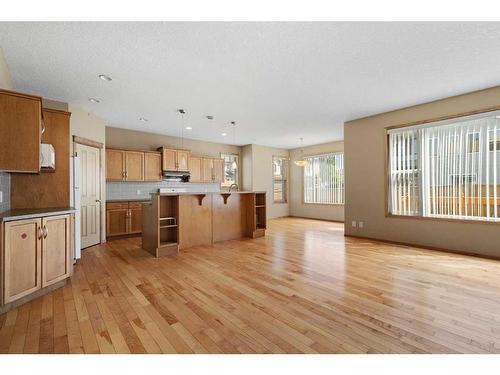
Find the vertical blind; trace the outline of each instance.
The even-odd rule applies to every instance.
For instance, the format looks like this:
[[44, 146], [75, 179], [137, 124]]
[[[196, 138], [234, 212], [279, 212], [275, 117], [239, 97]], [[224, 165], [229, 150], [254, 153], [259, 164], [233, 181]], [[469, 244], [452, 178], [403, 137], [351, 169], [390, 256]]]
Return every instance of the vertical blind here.
[[344, 155], [339, 153], [337, 154], [328, 154], [306, 158], [310, 163], [304, 167], [304, 203], [311, 203], [336, 204], [344, 204]]
[[457, 119], [450, 123], [403, 128], [399, 130], [391, 130], [388, 135], [389, 157], [388, 175], [389, 193], [389, 211], [393, 214], [492, 220], [500, 220], [500, 158], [500, 119], [489, 113], [480, 117]]

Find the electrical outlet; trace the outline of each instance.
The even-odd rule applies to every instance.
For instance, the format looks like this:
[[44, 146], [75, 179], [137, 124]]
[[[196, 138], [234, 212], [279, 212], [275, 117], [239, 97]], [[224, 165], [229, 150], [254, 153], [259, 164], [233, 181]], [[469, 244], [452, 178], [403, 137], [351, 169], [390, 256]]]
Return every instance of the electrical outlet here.
[[0, 203], [4, 202], [3, 201], [3, 193], [4, 192], [0, 191]]
[[357, 222], [356, 221], [352, 221], [352, 227], [355, 227], [353, 228], [357, 227]]
[[136, 193], [137, 195], [141, 195], [141, 190], [137, 190]]
[[363, 221], [359, 221], [358, 224], [358, 226], [359, 228], [363, 228], [364, 226], [364, 222]]

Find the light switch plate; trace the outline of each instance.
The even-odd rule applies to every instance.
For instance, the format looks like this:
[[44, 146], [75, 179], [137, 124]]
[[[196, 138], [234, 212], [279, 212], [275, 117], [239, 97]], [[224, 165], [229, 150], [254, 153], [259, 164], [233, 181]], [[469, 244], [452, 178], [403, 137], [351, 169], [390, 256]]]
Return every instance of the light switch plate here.
[[364, 226], [364, 222], [363, 221], [359, 221], [358, 224], [358, 226], [359, 228], [363, 228]]
[[0, 203], [4, 202], [3, 201], [3, 193], [4, 192], [0, 191]]
[[356, 227], [357, 225], [356, 221], [352, 221], [352, 227]]

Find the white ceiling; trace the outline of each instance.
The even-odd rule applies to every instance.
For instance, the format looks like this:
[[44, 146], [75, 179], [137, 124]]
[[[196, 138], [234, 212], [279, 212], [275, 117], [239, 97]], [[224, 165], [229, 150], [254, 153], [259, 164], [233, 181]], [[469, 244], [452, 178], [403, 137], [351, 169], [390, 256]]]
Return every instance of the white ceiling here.
[[[277, 147], [296, 148], [302, 136], [306, 145], [343, 139], [343, 121], [500, 84], [500, 23], [165, 23], [107, 23], [0, 23], [0, 41], [17, 90], [71, 103], [106, 119], [111, 126], [179, 136], [182, 123], [176, 109], [183, 108], [187, 111], [185, 122], [194, 129], [185, 133], [185, 137], [233, 144], [229, 121], [236, 121], [236, 144], [254, 143]], [[99, 73], [113, 77], [112, 83], [98, 79]], [[90, 96], [100, 99], [100, 104], [89, 103]], [[208, 121], [205, 115], [213, 115], [216, 119]], [[150, 120], [146, 123], [139, 121], [140, 116]], [[226, 137], [220, 136], [223, 131], [230, 133]]]

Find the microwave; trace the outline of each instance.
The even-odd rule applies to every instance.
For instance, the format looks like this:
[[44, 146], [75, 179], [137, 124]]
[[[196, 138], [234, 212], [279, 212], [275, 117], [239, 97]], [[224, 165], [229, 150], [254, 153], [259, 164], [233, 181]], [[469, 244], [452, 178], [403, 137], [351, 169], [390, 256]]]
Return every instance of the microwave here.
[[55, 169], [55, 150], [53, 146], [54, 145], [42, 143], [40, 151], [41, 155], [41, 168], [44, 169], [48, 169], [50, 170]]

